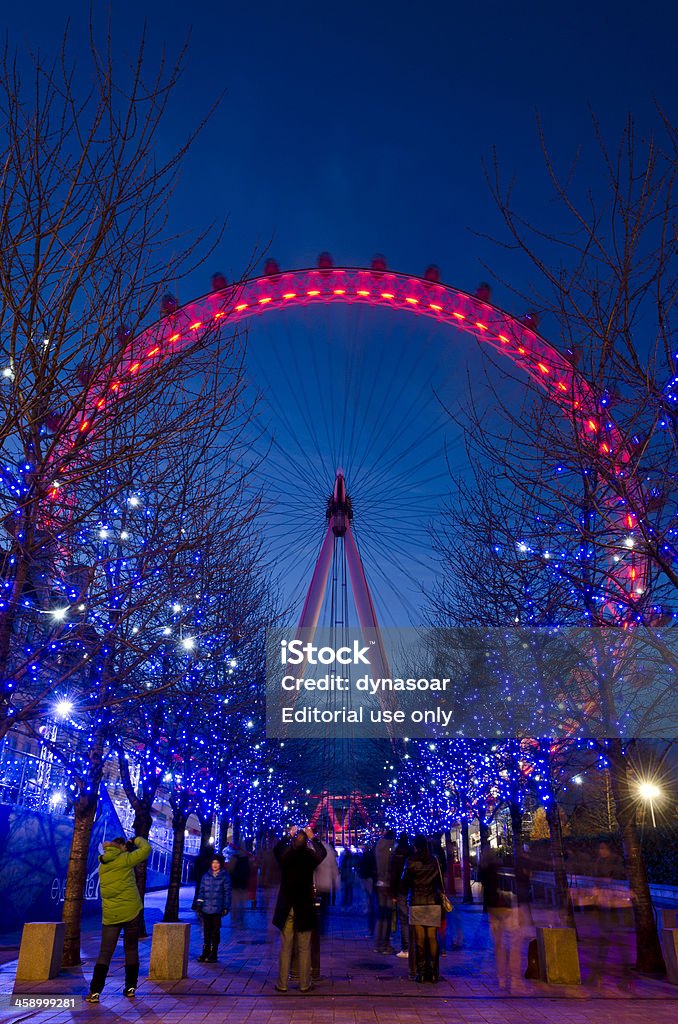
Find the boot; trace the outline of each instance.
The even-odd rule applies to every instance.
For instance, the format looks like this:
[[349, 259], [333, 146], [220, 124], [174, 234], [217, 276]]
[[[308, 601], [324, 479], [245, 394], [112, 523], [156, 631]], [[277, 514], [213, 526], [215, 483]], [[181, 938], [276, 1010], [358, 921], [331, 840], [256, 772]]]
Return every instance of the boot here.
[[212, 945], [210, 948], [208, 957], [206, 962], [213, 963], [217, 963], [218, 961], [217, 955], [218, 951], [218, 945]]
[[138, 981], [139, 969], [139, 963], [132, 965], [125, 965], [125, 979], [123, 995], [129, 998], [134, 998]]
[[95, 964], [90, 985], [90, 990], [88, 994], [84, 1001], [98, 1003], [100, 995], [103, 990], [108, 972], [109, 968], [107, 964]]
[[201, 954], [197, 957], [197, 961], [203, 963], [208, 962], [210, 953], [210, 946], [204, 944]]

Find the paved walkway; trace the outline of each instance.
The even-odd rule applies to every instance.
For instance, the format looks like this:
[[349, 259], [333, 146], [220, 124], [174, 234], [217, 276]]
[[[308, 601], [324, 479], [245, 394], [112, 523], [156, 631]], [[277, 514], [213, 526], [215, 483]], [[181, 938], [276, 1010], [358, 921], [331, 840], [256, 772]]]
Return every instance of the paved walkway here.
[[[0, 1021], [61, 1024], [93, 1022], [147, 1024], [209, 1023], [214, 1024], [368, 1024], [417, 1024], [442, 1020], [450, 1024], [561, 1024], [649, 1024], [674, 1024], [678, 1017], [678, 987], [632, 975], [630, 936], [619, 933], [610, 947], [605, 981], [600, 988], [590, 980], [590, 965], [601, 949], [587, 919], [579, 919], [583, 985], [570, 988], [547, 986], [538, 982], [524, 982], [525, 992], [509, 994], [498, 989], [487, 922], [479, 906], [459, 908], [461, 932], [462, 948], [449, 949], [441, 962], [441, 984], [416, 985], [407, 978], [407, 960], [374, 953], [362, 916], [333, 909], [322, 941], [321, 980], [310, 994], [301, 994], [292, 987], [285, 995], [273, 991], [277, 962], [277, 934], [269, 923], [271, 911], [246, 909], [242, 926], [228, 920], [223, 928], [219, 964], [198, 964], [195, 959], [202, 945], [197, 923], [192, 929], [190, 978], [174, 983], [151, 983], [146, 980], [151, 941], [141, 943], [141, 984], [135, 1001], [122, 998], [123, 959], [121, 946], [114, 960], [100, 1007], [84, 1005], [75, 1011], [0, 1010]], [[39, 994], [85, 994], [98, 947], [97, 921], [88, 921], [83, 934], [84, 967], [64, 973], [49, 983], [16, 987]], [[0, 966], [0, 993], [12, 993], [16, 963], [16, 958]], [[160, 919], [164, 894], [152, 894], [147, 901], [148, 926]], [[196, 922], [190, 908], [192, 890], [182, 891], [182, 920]], [[535, 911], [536, 923], [548, 923], [548, 910]]]

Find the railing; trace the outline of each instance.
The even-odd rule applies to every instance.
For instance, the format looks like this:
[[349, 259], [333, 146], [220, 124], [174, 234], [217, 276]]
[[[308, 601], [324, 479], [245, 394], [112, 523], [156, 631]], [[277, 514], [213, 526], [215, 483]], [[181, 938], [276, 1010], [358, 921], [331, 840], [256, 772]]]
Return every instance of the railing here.
[[34, 754], [27, 751], [17, 750], [5, 742], [0, 750], [0, 803], [13, 804], [48, 813], [63, 815], [68, 813], [70, 807], [69, 782], [67, 772], [58, 762], [50, 757], [45, 749], [39, 754]]
[[[601, 880], [593, 876], [568, 874], [568, 884], [575, 906], [585, 907], [590, 900], [591, 893], [600, 886]], [[533, 872], [531, 876], [531, 891], [534, 899], [555, 905], [557, 901], [554, 875], [550, 872]], [[650, 892], [654, 906], [669, 905], [678, 907], [678, 886], [669, 886], [662, 884], [649, 884]], [[501, 869], [499, 873], [506, 883], [505, 888], [515, 893], [515, 877], [512, 869]], [[628, 881], [619, 881], [614, 883], [614, 890], [619, 892], [630, 904], [630, 889]]]

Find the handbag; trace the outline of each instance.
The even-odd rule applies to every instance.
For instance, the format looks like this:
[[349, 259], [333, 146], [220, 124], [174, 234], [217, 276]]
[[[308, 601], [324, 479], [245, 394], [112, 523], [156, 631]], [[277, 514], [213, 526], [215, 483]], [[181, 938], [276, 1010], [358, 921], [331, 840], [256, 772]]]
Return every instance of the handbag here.
[[444, 883], [441, 870], [440, 861], [436, 858], [437, 867], [441, 883], [440, 898], [441, 909], [447, 914], [452, 912], [453, 908], [453, 904], [447, 895], [445, 891]]

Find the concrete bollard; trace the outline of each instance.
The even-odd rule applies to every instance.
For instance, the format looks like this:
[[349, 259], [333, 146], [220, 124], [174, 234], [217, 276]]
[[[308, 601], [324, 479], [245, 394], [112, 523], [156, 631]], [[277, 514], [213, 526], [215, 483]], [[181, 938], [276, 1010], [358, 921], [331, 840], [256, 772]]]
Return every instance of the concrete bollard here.
[[661, 933], [662, 948], [667, 972], [667, 981], [673, 984], [678, 984], [678, 928], [664, 928]]
[[156, 923], [153, 929], [149, 975], [149, 980], [165, 981], [180, 980], [188, 976], [188, 969], [190, 934], [190, 923]]
[[575, 929], [566, 927], [553, 927], [549, 928], [539, 927], [537, 931], [537, 937], [541, 979], [549, 984], [566, 985], [581, 985], [581, 977], [576, 934]]
[[61, 922], [32, 922], [24, 925], [21, 942], [16, 977], [17, 982], [33, 982], [50, 980], [58, 975], [62, 961], [65, 931], [65, 925]]

